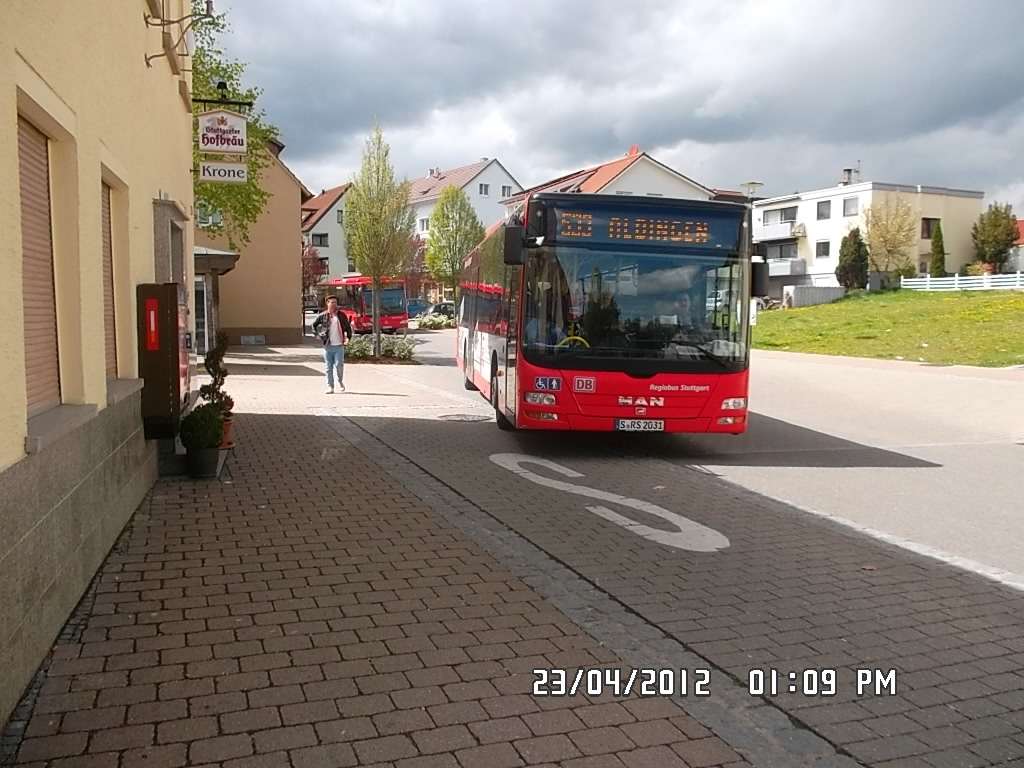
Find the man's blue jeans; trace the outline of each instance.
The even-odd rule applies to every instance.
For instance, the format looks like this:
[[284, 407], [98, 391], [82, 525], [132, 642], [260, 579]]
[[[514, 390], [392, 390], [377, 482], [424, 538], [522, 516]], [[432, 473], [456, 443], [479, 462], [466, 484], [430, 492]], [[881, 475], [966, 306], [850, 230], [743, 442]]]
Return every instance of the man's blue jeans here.
[[329, 388], [334, 388], [334, 368], [337, 367], [338, 379], [338, 385], [343, 385], [344, 353], [344, 345], [331, 345], [329, 344], [324, 347], [324, 356], [326, 368], [326, 381]]

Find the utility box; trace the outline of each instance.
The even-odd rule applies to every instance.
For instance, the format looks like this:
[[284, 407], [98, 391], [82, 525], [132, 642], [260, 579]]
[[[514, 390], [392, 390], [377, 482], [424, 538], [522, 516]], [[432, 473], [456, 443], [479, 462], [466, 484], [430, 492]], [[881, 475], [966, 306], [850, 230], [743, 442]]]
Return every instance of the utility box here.
[[191, 340], [188, 328], [188, 297], [182, 285], [173, 282], [160, 284], [139, 284], [137, 288], [139, 359], [139, 374], [144, 382], [141, 403], [145, 437], [149, 439], [175, 438], [179, 431], [180, 420], [189, 405], [191, 377], [190, 354]]

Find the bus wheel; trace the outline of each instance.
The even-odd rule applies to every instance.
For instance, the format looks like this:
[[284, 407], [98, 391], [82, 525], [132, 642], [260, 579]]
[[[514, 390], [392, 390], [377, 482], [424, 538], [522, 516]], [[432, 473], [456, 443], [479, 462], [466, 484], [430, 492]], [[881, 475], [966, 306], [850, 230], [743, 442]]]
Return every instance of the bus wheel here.
[[499, 407], [498, 400], [498, 384], [496, 371], [491, 376], [491, 402], [494, 408], [495, 412], [496, 423], [499, 429], [505, 431], [511, 431], [515, 429], [514, 425], [502, 412]]

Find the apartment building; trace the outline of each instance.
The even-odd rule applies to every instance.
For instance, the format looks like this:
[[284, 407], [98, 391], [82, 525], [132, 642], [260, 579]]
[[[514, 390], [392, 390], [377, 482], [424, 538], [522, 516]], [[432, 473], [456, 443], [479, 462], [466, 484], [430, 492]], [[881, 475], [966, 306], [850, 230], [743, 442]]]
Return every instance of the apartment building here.
[[324, 190], [302, 204], [302, 239], [304, 244], [315, 248], [326, 269], [325, 280], [343, 277], [354, 272], [354, 265], [348, 256], [344, 228], [344, 218], [345, 196], [352, 184], [345, 184]]
[[121, 530], [158, 476], [157, 444], [144, 438], [139, 377], [136, 286], [147, 282], [177, 283], [184, 302], [191, 293], [193, 126], [187, 39], [180, 24], [161, 24], [192, 13], [189, 0], [82, 0], [61, 4], [5, 0], [0, 27], [0, 275], [0, 351], [4, 374], [0, 383], [0, 531], [0, 625], [0, 722], [5, 720]]
[[914, 243], [911, 247], [911, 258], [921, 274], [928, 273], [931, 256], [931, 237], [936, 225], [941, 222], [945, 249], [947, 272], [955, 272], [973, 259], [971, 227], [983, 210], [984, 192], [942, 187], [859, 181], [855, 178], [853, 169], [844, 169], [842, 180], [836, 186], [758, 200], [753, 205], [753, 239], [764, 246], [769, 263], [772, 296], [780, 297], [784, 285], [838, 286], [835, 275], [842, 238], [855, 226], [865, 233], [865, 210], [892, 197], [899, 197], [910, 204], [916, 222]]

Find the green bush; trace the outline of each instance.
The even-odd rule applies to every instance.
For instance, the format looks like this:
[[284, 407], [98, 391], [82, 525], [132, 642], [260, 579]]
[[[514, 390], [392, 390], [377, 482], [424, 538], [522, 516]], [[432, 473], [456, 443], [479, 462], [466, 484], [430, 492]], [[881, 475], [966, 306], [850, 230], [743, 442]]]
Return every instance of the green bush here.
[[[381, 344], [382, 357], [406, 360], [413, 358], [415, 343], [405, 335], [396, 335], [382, 335]], [[356, 360], [373, 358], [373, 334], [365, 334], [352, 339], [345, 351], [346, 359]]]
[[455, 328], [455, 323], [454, 318], [449, 318], [440, 314], [436, 314], [423, 317], [418, 321], [420, 329], [434, 330], [448, 328]]
[[967, 264], [964, 270], [965, 274], [969, 276], [976, 276], [983, 275], [985, 271], [984, 268], [984, 264], [978, 261]]
[[223, 438], [223, 419], [221, 407], [217, 404], [211, 402], [196, 407], [181, 420], [180, 437], [183, 444], [188, 449], [194, 450], [219, 447]]

